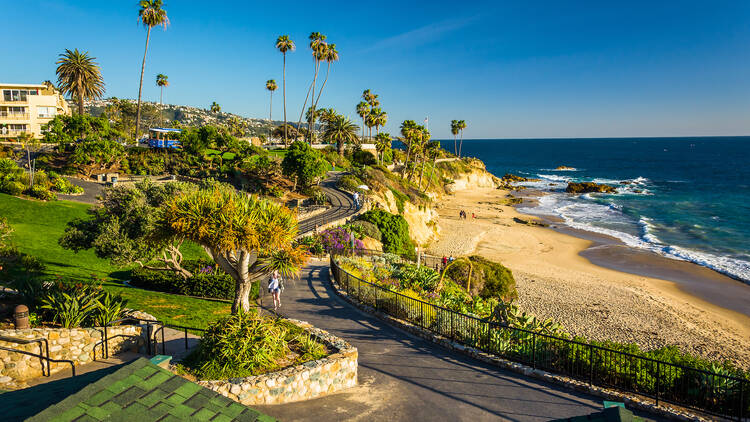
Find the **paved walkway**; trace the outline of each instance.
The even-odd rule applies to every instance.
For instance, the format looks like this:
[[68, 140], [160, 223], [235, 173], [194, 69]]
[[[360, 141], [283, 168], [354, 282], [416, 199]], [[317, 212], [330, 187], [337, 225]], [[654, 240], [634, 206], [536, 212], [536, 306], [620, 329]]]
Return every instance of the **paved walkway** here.
[[319, 184], [321, 188], [331, 202], [331, 207], [325, 211], [310, 218], [299, 222], [299, 235], [311, 232], [317, 227], [336, 220], [348, 217], [357, 212], [353, 199], [349, 194], [341, 190], [336, 187], [337, 181], [342, 175], [339, 173], [330, 172], [328, 178]]
[[[286, 316], [307, 321], [349, 341], [359, 349], [359, 386], [349, 391], [304, 402], [272, 406], [256, 406], [263, 412], [285, 421], [356, 420], [405, 420], [483, 421], [487, 420], [536, 421], [587, 414], [602, 409], [601, 399], [567, 390], [515, 374], [449, 351], [436, 345], [410, 335], [358, 310], [338, 297], [327, 284], [328, 262], [316, 261], [305, 270], [300, 281], [289, 283], [282, 297], [282, 313]], [[262, 303], [269, 304], [271, 299], [266, 296]]]

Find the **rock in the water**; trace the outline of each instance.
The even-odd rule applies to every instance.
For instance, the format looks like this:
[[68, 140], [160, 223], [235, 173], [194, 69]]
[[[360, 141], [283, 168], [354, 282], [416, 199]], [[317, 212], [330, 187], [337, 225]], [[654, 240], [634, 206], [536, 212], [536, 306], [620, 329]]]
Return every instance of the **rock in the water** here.
[[576, 169], [577, 168], [562, 165], [557, 167], [556, 166], [555, 170], [564, 171], [575, 171]]
[[604, 184], [600, 184], [592, 182], [569, 182], [569, 183], [566, 189], [566, 193], [573, 193], [577, 194], [586, 193], [615, 193], [617, 192], [615, 188], [609, 185]]

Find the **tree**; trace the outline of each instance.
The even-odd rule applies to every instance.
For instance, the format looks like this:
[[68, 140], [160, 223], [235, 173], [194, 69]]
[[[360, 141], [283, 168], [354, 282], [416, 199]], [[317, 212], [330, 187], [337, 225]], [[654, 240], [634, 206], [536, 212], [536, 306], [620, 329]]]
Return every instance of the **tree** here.
[[326, 124], [324, 131], [324, 139], [329, 143], [336, 144], [339, 155], [343, 156], [345, 143], [356, 143], [357, 137], [358, 126], [345, 116], [337, 115], [329, 120]]
[[417, 134], [418, 127], [415, 121], [411, 120], [405, 120], [400, 127], [401, 136], [400, 140], [407, 146], [407, 151], [403, 169], [402, 172], [402, 178], [408, 168], [410, 160], [413, 147]]
[[289, 124], [285, 124], [277, 126], [271, 133], [273, 137], [279, 138], [283, 138], [287, 136], [291, 138], [296, 140], [300, 135], [298, 130], [293, 126]]
[[457, 138], [457, 134], [458, 136], [460, 130], [458, 126], [458, 120], [452, 120], [451, 123], [451, 132], [454, 137], [454, 153], [457, 157], [458, 155]]
[[213, 188], [197, 190], [169, 200], [160, 214], [160, 222], [165, 232], [169, 231], [176, 237], [190, 240], [202, 246], [215, 262], [236, 281], [235, 296], [231, 309], [233, 314], [250, 311], [249, 295], [253, 284], [276, 269], [285, 277], [295, 277], [308, 258], [303, 246], [294, 247], [292, 243], [298, 233], [296, 216], [284, 206], [230, 189]]
[[122, 145], [113, 140], [105, 138], [96, 138], [85, 140], [76, 144], [73, 152], [70, 158], [71, 163], [77, 166], [81, 172], [85, 170], [90, 177], [95, 169], [100, 171], [114, 167], [124, 158], [124, 149]]
[[29, 171], [29, 188], [33, 188], [35, 170], [31, 160], [32, 154], [35, 155], [40, 147], [40, 141], [27, 133], [21, 133], [17, 140], [23, 147], [26, 151], [27, 157], [27, 163]]
[[65, 53], [59, 55], [60, 59], [56, 63], [58, 66], [56, 70], [60, 90], [62, 94], [67, 94], [77, 101], [79, 114], [84, 114], [84, 100], [101, 98], [104, 92], [104, 84], [98, 64], [94, 60], [96, 59], [88, 55], [88, 52], [81, 53], [77, 49], [73, 50], [66, 49]]
[[385, 151], [391, 148], [391, 137], [389, 133], [380, 133], [376, 135], [375, 140], [376, 150], [378, 154], [378, 159], [381, 164], [383, 163], [383, 159]]
[[328, 168], [328, 164], [321, 153], [313, 148], [307, 143], [300, 141], [295, 141], [290, 146], [281, 164], [283, 174], [289, 177], [295, 177], [295, 189], [297, 183], [304, 187], [310, 186], [315, 183], [321, 177], [326, 174]]
[[42, 127], [44, 134], [44, 143], [53, 143], [63, 146], [71, 144], [78, 138], [88, 139], [93, 138], [120, 139], [123, 135], [111, 126], [108, 117], [95, 117], [77, 114], [75, 115], [62, 115], [57, 115]]
[[[274, 79], [269, 79], [271, 80], [266, 81], [266, 89], [269, 91], [270, 95], [269, 117], [269, 125], [272, 121], [272, 104], [273, 92], [277, 89], [277, 85]], [[269, 126], [269, 136], [271, 130]]]
[[365, 101], [360, 101], [356, 107], [357, 114], [361, 117], [363, 125], [362, 126], [362, 135], [361, 137], [363, 141], [365, 136], [364, 129], [366, 125], [366, 119], [370, 112], [371, 106]]
[[[314, 61], [314, 76], [312, 84], [309, 88], [304, 102], [302, 108], [297, 126], [300, 129], [302, 118], [304, 114], [308, 99], [312, 100], [315, 96], [315, 90], [320, 63], [325, 57], [325, 53], [327, 46], [325, 42], [326, 36], [318, 32], [312, 32], [309, 36], [310, 43], [309, 44]], [[308, 131], [310, 128], [312, 124], [308, 123]], [[311, 99], [310, 96], [311, 92], [313, 97]]]
[[323, 56], [327, 63], [326, 75], [317, 97], [313, 105], [313, 109], [316, 109], [319, 100], [326, 85], [330, 72], [331, 64], [334, 62], [339, 60], [339, 55], [336, 49], [336, 44], [328, 44], [325, 49]]
[[100, 202], [89, 210], [87, 219], [77, 218], [68, 223], [59, 243], [62, 247], [76, 252], [92, 249], [98, 257], [109, 260], [113, 265], [122, 266], [137, 264], [144, 268], [159, 271], [172, 272], [186, 279], [193, 275], [181, 265], [183, 256], [180, 250], [184, 238], [171, 232], [158, 224], [160, 208], [168, 201], [185, 193], [195, 189], [195, 185], [177, 182], [157, 185], [145, 180], [132, 187], [118, 186], [107, 188], [103, 191]]
[[213, 113], [219, 113], [221, 110], [221, 108], [219, 104], [214, 101], [211, 105], [210, 107], [210, 111]]
[[[135, 130], [137, 114], [137, 104], [128, 100], [120, 100], [116, 98], [110, 98], [105, 109], [106, 117], [111, 121], [114, 128], [123, 134], [132, 134]], [[151, 127], [160, 125], [163, 117], [160, 109], [156, 106], [152, 104], [141, 104], [140, 117], [139, 121], [146, 126]]]
[[[162, 74], [158, 74], [156, 77], [156, 84], [160, 89], [160, 105], [163, 110], [163, 91], [164, 87], [169, 86], [168, 78], [166, 75]], [[159, 114], [163, 114], [161, 109]]]
[[162, 0], [141, 0], [139, 3], [140, 8], [139, 13], [139, 21], [147, 28], [147, 35], [140, 77], [139, 90], [136, 114], [135, 133], [135, 139], [137, 140], [139, 135], [140, 125], [142, 90], [143, 78], [145, 70], [145, 65], [149, 42], [151, 29], [157, 26], [163, 26], [165, 30], [169, 24], [169, 20], [167, 16], [167, 12], [162, 8], [163, 4]]
[[283, 95], [283, 105], [284, 123], [283, 127], [284, 133], [283, 137], [285, 145], [288, 145], [287, 136], [288, 125], [287, 124], [285, 80], [286, 52], [295, 50], [295, 46], [294, 42], [290, 39], [288, 35], [282, 35], [277, 38], [275, 46], [282, 53], [283, 57], [282, 91]]
[[[428, 179], [431, 180], [435, 169], [437, 157], [440, 155], [441, 147], [439, 141], [430, 141], [427, 145], [427, 152], [428, 156], [432, 158], [432, 164], [430, 172]], [[429, 187], [429, 181], [428, 182]]]
[[463, 135], [463, 131], [467, 126], [466, 122], [463, 120], [459, 120], [457, 124], [457, 126], [460, 131], [460, 142], [458, 152], [459, 159], [461, 157], [462, 153]]
[[371, 114], [373, 115], [372, 120], [373, 125], [376, 129], [376, 136], [379, 132], [379, 128], [383, 126], [387, 123], [388, 116], [386, 112], [382, 110], [378, 107], [377, 107], [372, 110]]

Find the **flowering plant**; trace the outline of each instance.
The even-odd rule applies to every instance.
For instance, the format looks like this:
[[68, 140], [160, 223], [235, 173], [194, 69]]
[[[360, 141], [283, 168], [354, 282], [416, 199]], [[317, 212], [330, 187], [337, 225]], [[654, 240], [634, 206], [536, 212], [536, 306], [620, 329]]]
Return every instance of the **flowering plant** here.
[[321, 242], [326, 251], [330, 253], [360, 253], [364, 248], [362, 241], [353, 237], [352, 234], [342, 227], [336, 227], [325, 230], [321, 234]]

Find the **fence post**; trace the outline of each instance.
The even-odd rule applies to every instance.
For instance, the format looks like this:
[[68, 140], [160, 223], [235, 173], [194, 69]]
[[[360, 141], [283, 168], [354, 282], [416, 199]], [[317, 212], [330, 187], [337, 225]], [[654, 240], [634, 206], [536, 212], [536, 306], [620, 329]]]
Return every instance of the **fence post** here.
[[532, 331], [532, 368], [536, 370], [536, 333]]
[[454, 337], [454, 328], [453, 319], [454, 321], [453, 314], [454, 314], [453, 311], [449, 311], [450, 313], [450, 338], [453, 339]]
[[593, 386], [593, 366], [594, 368], [593, 361], [594, 357], [593, 356], [593, 346], [589, 344], [590, 358], [589, 378], [589, 384]]
[[427, 328], [424, 317], [424, 302], [420, 301], [421, 317], [422, 326], [426, 328]]
[[376, 286], [374, 287], [375, 295], [375, 309], [377, 312], [378, 308], [378, 299], [379, 297], [378, 292], [379, 288]]
[[739, 409], [738, 413], [739, 417], [739, 421], [742, 421], [744, 416], [744, 405], [743, 401], [744, 399], [744, 395], [743, 386], [745, 382], [744, 380], [740, 380], [739, 385]]
[[355, 278], [357, 279], [358, 289], [358, 293], [357, 298], [358, 296], [358, 300], [361, 304], [361, 283], [359, 278]]
[[660, 405], [659, 404], [660, 394], [660, 361], [657, 361], [656, 382], [656, 406]]

